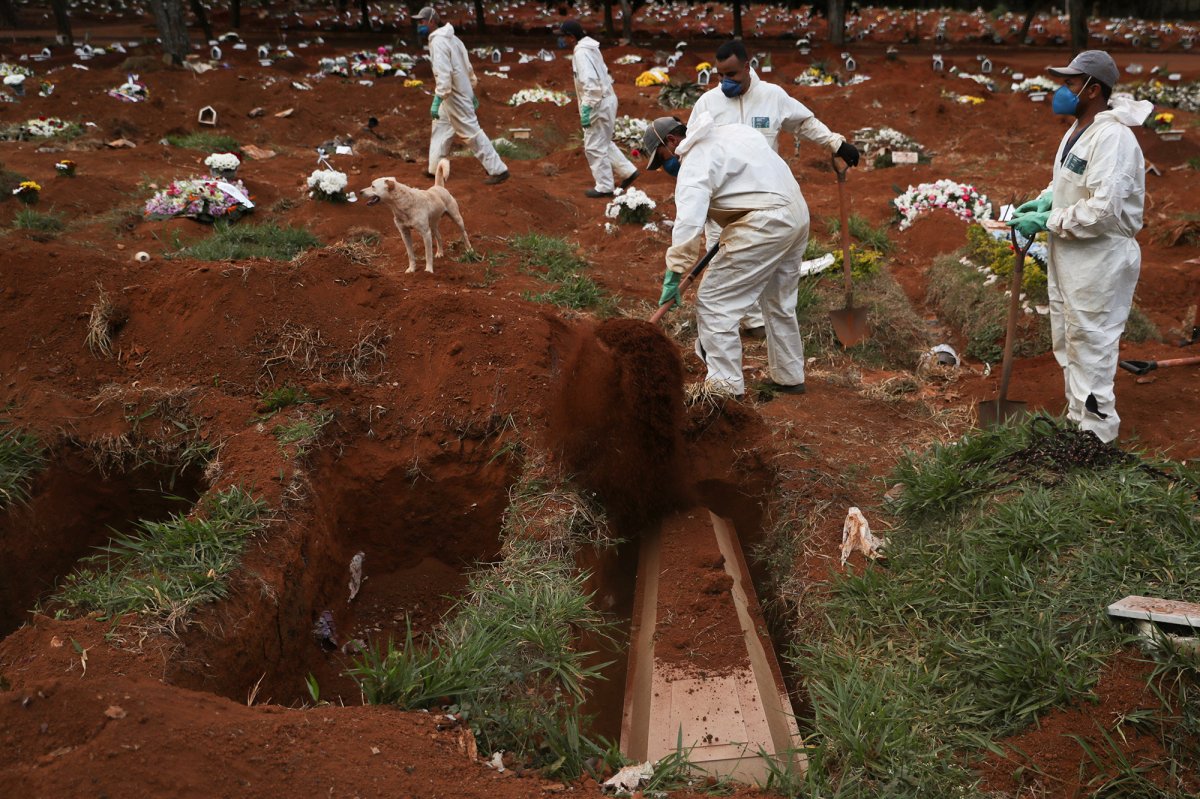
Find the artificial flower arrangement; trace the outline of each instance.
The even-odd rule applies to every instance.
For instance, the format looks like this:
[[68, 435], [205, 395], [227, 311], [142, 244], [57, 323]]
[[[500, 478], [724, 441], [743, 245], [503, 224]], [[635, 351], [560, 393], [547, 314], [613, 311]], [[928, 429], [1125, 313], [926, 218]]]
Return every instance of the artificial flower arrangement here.
[[985, 195], [980, 194], [973, 186], [943, 179], [932, 183], [923, 183], [909, 188], [894, 199], [892, 203], [900, 217], [899, 230], [904, 230], [910, 227], [920, 215], [931, 210], [942, 208], [949, 210], [961, 219], [971, 222], [981, 221], [991, 218], [992, 206]]
[[39, 184], [31, 180], [27, 180], [20, 183], [17, 188], [13, 189], [12, 194], [21, 201], [27, 204], [33, 204], [37, 202], [41, 188]]
[[310, 198], [332, 202], [345, 202], [349, 199], [345, 191], [348, 184], [348, 178], [346, 173], [331, 169], [313, 171], [307, 180], [307, 185], [310, 190], [309, 194]]
[[13, 91], [16, 96], [24, 96], [24, 84], [26, 80], [26, 75], [15, 73], [3, 76], [3, 85]]
[[417, 88], [422, 86], [425, 84], [422, 80], [413, 78], [415, 79], [406, 79], [402, 85], [406, 88]]
[[941, 93], [941, 97], [960, 104], [975, 106], [979, 105], [985, 102], [985, 98], [972, 95], [961, 95], [954, 92], [943, 89]]
[[657, 204], [644, 192], [636, 188], [631, 188], [624, 190], [618, 188], [614, 192], [614, 198], [606, 205], [605, 216], [609, 219], [616, 219], [619, 223], [644, 225], [650, 221], [653, 212]]
[[1168, 107], [1193, 112], [1200, 112], [1200, 81], [1194, 81], [1190, 83], [1176, 83], [1168, 84], [1158, 80], [1154, 80], [1150, 82], [1137, 84], [1131, 87], [1131, 92], [1137, 100], [1149, 100], [1159, 107]]
[[140, 102], [148, 99], [149, 95], [149, 91], [145, 84], [139, 81], [137, 74], [129, 74], [125, 83], [107, 92], [108, 96], [130, 102]]
[[710, 62], [705, 61], [696, 65], [695, 69], [697, 73], [706, 70], [711, 70], [712, 66]]
[[249, 202], [246, 187], [240, 181], [229, 182], [208, 178], [191, 178], [171, 182], [166, 189], [157, 192], [145, 205], [144, 214], [147, 218], [160, 220], [183, 216], [209, 223], [222, 219], [234, 219], [254, 207]]
[[539, 87], [531, 89], [523, 89], [515, 93], [506, 103], [511, 106], [517, 106], [529, 103], [542, 102], [550, 102], [558, 106], [564, 106], [571, 103], [571, 97], [565, 93], [557, 91], [543, 89]]
[[209, 168], [211, 174], [216, 177], [225, 178], [232, 178], [242, 163], [236, 154], [227, 152], [210, 154], [204, 161], [204, 165]]
[[614, 63], [618, 65], [630, 65], [642, 62], [642, 57], [635, 54], [627, 54], [616, 59]]
[[795, 84], [803, 86], [825, 86], [834, 84], [836, 80], [834, 76], [830, 74], [821, 65], [813, 65], [807, 69], [794, 79]]
[[1145, 125], [1156, 132], [1171, 131], [1174, 119], [1174, 114], [1167, 112], [1161, 112], [1156, 114], [1145, 122]]
[[633, 150], [640, 146], [646, 129], [649, 125], [649, 120], [627, 116], [620, 116], [615, 121], [614, 127], [613, 140], [628, 150]]
[[77, 165], [74, 161], [68, 159], [64, 159], [56, 162], [55, 167], [57, 174], [66, 177], [75, 177]]
[[33, 138], [48, 138], [64, 134], [68, 134], [80, 129], [77, 123], [67, 122], [59, 118], [41, 116], [35, 119], [30, 119], [19, 125], [18, 138], [24, 139]]
[[639, 74], [635, 81], [635, 85], [639, 87], [647, 87], [667, 84], [670, 80], [668, 72], [664, 67], [654, 67]]
[[868, 127], [854, 131], [852, 139], [864, 157], [874, 159], [875, 169], [894, 165], [889, 154], [895, 151], [918, 153], [918, 160], [924, 155], [924, 147], [914, 139], [893, 128], [884, 126], [877, 129]]
[[318, 61], [318, 68], [322, 74], [345, 77], [352, 75], [382, 77], [392, 75], [403, 77], [408, 75], [416, 61], [413, 57], [405, 53], [395, 53], [390, 46], [381, 46], [372, 51], [365, 50], [354, 52], [347, 56], [339, 56], [331, 58], [323, 58]]
[[1035, 76], [1013, 84], [1011, 88], [1014, 93], [1046, 93], [1055, 91], [1059, 84], [1049, 78], [1042, 76]]

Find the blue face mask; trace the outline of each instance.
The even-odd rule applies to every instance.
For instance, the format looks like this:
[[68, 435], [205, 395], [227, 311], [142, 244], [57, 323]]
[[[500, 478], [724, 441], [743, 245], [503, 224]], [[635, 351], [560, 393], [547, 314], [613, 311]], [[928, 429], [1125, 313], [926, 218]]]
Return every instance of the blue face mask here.
[[429, 26], [422, 24], [423, 25], [418, 25], [417, 30], [419, 36], [424, 37], [428, 36], [429, 32]]
[[681, 162], [679, 156], [672, 156], [663, 162], [662, 167], [665, 172], [672, 177], [676, 177], [680, 170]]
[[743, 90], [742, 84], [739, 82], [730, 78], [722, 77], [720, 84], [720, 88], [724, 95], [731, 98], [740, 95]]
[[1054, 94], [1052, 100], [1052, 112], [1059, 115], [1074, 115], [1077, 111], [1079, 100], [1079, 96], [1086, 87], [1090, 81], [1090, 77], [1081, 88], [1079, 94], [1074, 93], [1065, 85], [1061, 86]]

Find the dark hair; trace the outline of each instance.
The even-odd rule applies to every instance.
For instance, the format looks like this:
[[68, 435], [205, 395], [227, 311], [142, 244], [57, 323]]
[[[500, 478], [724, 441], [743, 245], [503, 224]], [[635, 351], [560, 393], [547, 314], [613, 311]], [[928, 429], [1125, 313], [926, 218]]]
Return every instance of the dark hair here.
[[742, 63], [746, 63], [749, 59], [748, 54], [742, 41], [738, 40], [731, 40], [720, 45], [716, 51], [715, 56], [715, 60], [723, 60], [735, 55]]
[[1101, 81], [1096, 81], [1100, 87], [1102, 96], [1106, 101], [1110, 99], [1114, 88], [1109, 86]]
[[681, 123], [680, 124], [668, 132], [666, 135], [677, 135], [681, 138], [686, 138], [687, 128], [685, 124]]
[[581, 24], [575, 18], [562, 23], [559, 30], [562, 35], [573, 37], [578, 40], [584, 38], [586, 34]]

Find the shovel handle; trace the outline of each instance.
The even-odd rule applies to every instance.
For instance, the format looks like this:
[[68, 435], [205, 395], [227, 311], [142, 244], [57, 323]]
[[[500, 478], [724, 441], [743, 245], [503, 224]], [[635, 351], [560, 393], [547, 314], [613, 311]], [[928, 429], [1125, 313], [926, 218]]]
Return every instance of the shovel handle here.
[[1025, 257], [1033, 242], [1032, 238], [1027, 240], [1024, 248], [1018, 245], [1015, 228], [1010, 228], [1010, 239], [1015, 252], [1015, 259], [1010, 286], [1010, 300], [1006, 331], [1001, 379], [997, 403], [999, 408], [1006, 401], [1013, 365], [1013, 352], [1020, 302], [1020, 293], [1022, 282]]
[[1200, 355], [1190, 357], [1152, 361], [1126, 360], [1118, 362], [1120, 367], [1136, 375], [1144, 375], [1156, 369], [1197, 364], [1200, 364]]
[[[681, 297], [683, 291], [699, 276], [715, 256], [721, 246], [719, 242], [711, 247], [694, 265], [681, 282], [679, 288], [679, 293]], [[657, 324], [676, 302], [672, 299], [659, 306], [649, 320], [650, 324]]]
[[844, 271], [844, 287], [847, 310], [853, 306], [852, 267], [852, 256], [849, 226], [849, 199], [846, 184], [849, 165], [835, 154], [832, 158], [833, 167], [837, 176], [839, 195], [840, 228]]

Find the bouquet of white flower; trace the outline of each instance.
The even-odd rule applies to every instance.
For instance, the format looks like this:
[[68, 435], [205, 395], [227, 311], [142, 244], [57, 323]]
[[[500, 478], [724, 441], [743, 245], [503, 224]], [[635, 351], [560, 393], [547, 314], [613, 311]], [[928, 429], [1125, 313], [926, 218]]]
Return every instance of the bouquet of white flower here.
[[563, 106], [572, 102], [570, 96], [562, 92], [543, 89], [539, 87], [531, 89], [523, 89], [515, 93], [506, 103], [511, 106], [517, 106], [528, 103], [541, 102], [551, 102], [558, 106]]
[[233, 177], [240, 165], [240, 160], [234, 153], [213, 153], [205, 159], [204, 163], [209, 169], [211, 174], [217, 177]]
[[643, 135], [649, 124], [649, 120], [627, 116], [620, 116], [615, 121], [613, 140], [628, 150], [632, 150], [641, 146]]
[[904, 230], [911, 226], [918, 216], [930, 210], [944, 208], [952, 212], [962, 220], [974, 222], [991, 219], [992, 205], [985, 195], [980, 194], [973, 186], [943, 179], [932, 183], [922, 183], [915, 187], [911, 186], [894, 200], [893, 204], [900, 216], [900, 229]]
[[618, 188], [614, 193], [614, 198], [606, 205], [605, 216], [609, 219], [615, 219], [621, 223], [643, 225], [649, 221], [656, 206], [655, 202], [644, 192], [636, 188], [622, 190]]
[[313, 198], [333, 202], [344, 202], [348, 200], [345, 190], [348, 184], [348, 178], [345, 173], [335, 170], [318, 170], [313, 171], [306, 181], [310, 190], [309, 196]]
[[1035, 76], [1012, 84], [1011, 90], [1016, 93], [1054, 92], [1059, 84], [1049, 78], [1042, 76]]

